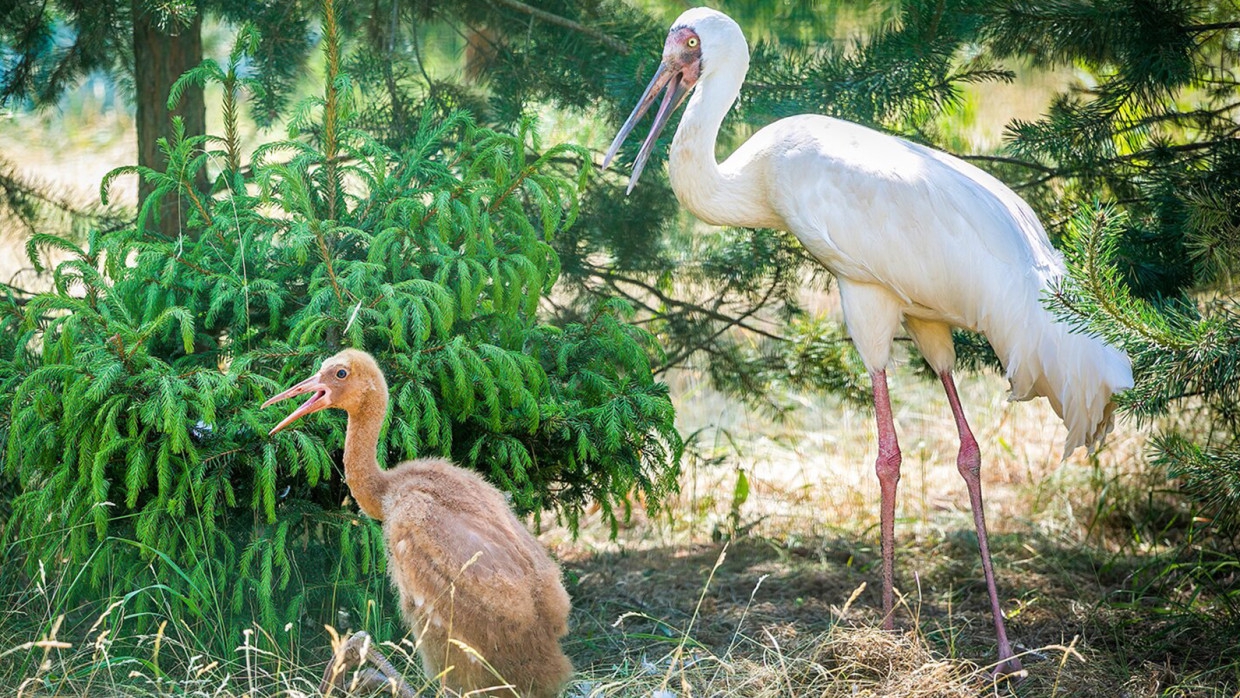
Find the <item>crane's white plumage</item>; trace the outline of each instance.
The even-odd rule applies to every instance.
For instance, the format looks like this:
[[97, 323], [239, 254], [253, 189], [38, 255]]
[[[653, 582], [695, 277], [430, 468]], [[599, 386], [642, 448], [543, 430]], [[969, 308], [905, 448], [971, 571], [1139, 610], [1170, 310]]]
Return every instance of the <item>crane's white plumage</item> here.
[[1080, 446], [1097, 447], [1113, 426], [1113, 394], [1133, 386], [1129, 357], [1096, 338], [1073, 332], [1042, 305], [1047, 290], [1066, 272], [1063, 262], [1029, 205], [996, 178], [953, 156], [845, 121], [817, 115], [787, 117], [760, 130], [721, 164], [714, 157], [720, 123], [737, 99], [749, 65], [748, 48], [740, 28], [726, 15], [704, 7], [682, 13], [669, 32], [660, 68], [604, 159], [606, 167], [638, 120], [666, 87], [655, 122], [635, 161], [630, 190], [634, 186], [662, 128], [685, 97], [691, 95], [669, 153], [670, 180], [678, 199], [698, 217], [710, 224], [787, 229], [837, 278], [847, 326], [874, 382], [879, 441], [877, 469], [883, 493], [883, 599], [887, 626], [891, 626], [894, 501], [901, 460], [884, 378], [894, 336], [902, 323], [943, 381], [962, 438], [958, 466], [968, 485], [1000, 647], [1000, 672], [1020, 670], [1006, 637], [987, 544], [980, 483], [980, 452], [960, 406], [951, 372], [955, 359], [950, 330], [954, 325], [984, 333], [1005, 366], [1013, 400], [1045, 395], [1068, 427], [1064, 457]]
[[674, 139], [669, 158], [671, 182], [678, 199], [698, 217], [711, 224], [777, 228], [790, 231], [838, 278], [848, 328], [868, 369], [881, 371], [888, 363], [892, 338], [902, 320], [935, 370], [949, 370], [955, 359], [948, 324], [984, 333], [1004, 364], [1014, 400], [1045, 396], [1068, 427], [1064, 456], [1081, 446], [1096, 447], [1112, 428], [1112, 394], [1133, 386], [1129, 358], [1098, 339], [1070, 331], [1042, 305], [1044, 292], [1065, 272], [1063, 262], [1029, 205], [993, 176], [953, 156], [849, 122], [818, 115], [802, 115], [782, 119], [758, 131], [721, 164], [714, 160], [714, 146], [720, 123], [736, 99], [748, 68], [748, 47], [738, 26], [727, 16], [703, 7], [685, 12], [673, 25], [691, 27], [701, 39], [701, 74]]

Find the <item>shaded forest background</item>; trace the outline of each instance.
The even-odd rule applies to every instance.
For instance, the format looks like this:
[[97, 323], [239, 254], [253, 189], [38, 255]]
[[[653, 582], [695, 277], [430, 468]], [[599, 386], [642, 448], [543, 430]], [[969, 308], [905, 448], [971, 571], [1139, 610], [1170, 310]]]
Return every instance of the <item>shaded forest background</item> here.
[[[160, 583], [216, 649], [227, 651], [247, 624], [319, 626], [347, 605], [383, 638], [397, 633], [394, 613], [368, 611], [366, 599], [387, 599], [379, 529], [341, 506], [343, 483], [332, 463], [343, 433], [338, 419], [326, 435], [259, 439], [276, 416], [256, 412], [260, 399], [342, 345], [368, 346], [405, 385], [384, 441], [389, 460], [438, 451], [482, 470], [512, 494], [519, 509], [572, 523], [590, 502], [600, 502], [617, 526], [639, 501], [654, 510], [676, 483], [683, 445], [661, 375], [685, 364], [706, 370], [716, 386], [777, 415], [809, 391], [863, 403], [869, 387], [840, 325], [807, 306], [807, 294], [829, 289], [830, 279], [787, 234], [765, 230], [701, 230], [680, 211], [657, 159], [632, 197], [623, 195], [623, 171], [597, 172], [600, 152], [557, 141], [603, 145], [642, 92], [679, 5], [495, 1], [339, 3], [330, 24], [320, 3], [132, 2], [17, 2], [0, 19], [3, 105], [12, 112], [52, 114], [88, 80], [133, 106], [137, 143], [138, 208], [70, 201], [24, 174], [21, 162], [0, 162], [0, 195], [10, 234], [27, 242], [30, 272], [5, 280], [0, 308], [0, 440], [7, 554], [32, 577], [52, 561], [75, 575], [58, 602], [75, 610]], [[754, 63], [738, 108], [725, 124], [725, 150], [775, 118], [808, 111], [835, 115], [954, 152], [995, 173], [1032, 203], [1070, 262], [1071, 276], [1049, 301], [1066, 317], [1124, 347], [1133, 358], [1138, 386], [1123, 398], [1124, 413], [1157, 430], [1149, 461], [1176, 493], [1177, 509], [1165, 529], [1234, 557], [1240, 478], [1236, 420], [1240, 328], [1231, 286], [1240, 248], [1240, 9], [1234, 3], [1175, 0], [1100, 0], [1056, 3], [913, 0], [887, 3], [720, 3], [749, 34]], [[1071, 74], [1040, 117], [1011, 122], [996, 142], [971, 143], [959, 126], [991, 87], [1039, 69]], [[960, 332], [957, 346], [965, 366], [984, 371], [995, 363], [983, 339]]]

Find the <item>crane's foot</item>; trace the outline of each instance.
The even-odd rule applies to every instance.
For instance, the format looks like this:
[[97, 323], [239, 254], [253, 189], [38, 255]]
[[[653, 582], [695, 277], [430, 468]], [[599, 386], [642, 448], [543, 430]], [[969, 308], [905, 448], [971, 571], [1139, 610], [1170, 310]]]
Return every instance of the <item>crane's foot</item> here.
[[1004, 681], [1016, 684], [1027, 678], [1028, 674], [1024, 669], [1019, 659], [1015, 656], [1011, 656], [1006, 659], [1001, 661], [988, 672], [995, 682]]
[[319, 687], [320, 694], [330, 697], [333, 693], [340, 696], [355, 692], [369, 695], [381, 690], [397, 698], [416, 698], [416, 693], [376, 646], [369, 634], [363, 631], [355, 633], [337, 649], [326, 669]]

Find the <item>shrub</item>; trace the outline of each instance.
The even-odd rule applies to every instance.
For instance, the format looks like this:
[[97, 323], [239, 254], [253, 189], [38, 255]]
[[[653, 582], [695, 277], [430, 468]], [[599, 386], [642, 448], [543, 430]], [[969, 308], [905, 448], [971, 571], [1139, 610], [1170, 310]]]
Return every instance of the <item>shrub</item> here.
[[[270, 439], [265, 435], [283, 414], [258, 410], [263, 399], [314, 370], [322, 359], [345, 346], [364, 348], [376, 355], [392, 386], [391, 413], [379, 446], [388, 464], [417, 455], [444, 455], [482, 472], [508, 492], [522, 513], [550, 509], [574, 526], [585, 502], [596, 500], [614, 524], [635, 491], [652, 508], [675, 483], [681, 448], [666, 387], [653, 381], [649, 360], [659, 352], [649, 333], [625, 321], [629, 310], [617, 301], [564, 328], [540, 323], [539, 310], [558, 278], [558, 258], [547, 241], [573, 224], [587, 157], [566, 145], [542, 151], [527, 121], [513, 136], [477, 127], [465, 113], [423, 117], [404, 147], [395, 150], [353, 126], [353, 84], [339, 69], [338, 43], [329, 4], [324, 42], [327, 65], [326, 94], [297, 107], [290, 138], [261, 147], [242, 169], [235, 124], [245, 47], [253, 33], [244, 31], [226, 67], [209, 61], [182, 79], [223, 85], [225, 137], [186, 138], [181, 130], [161, 145], [169, 161], [166, 171], [125, 167], [106, 178], [133, 171], [156, 187], [132, 226], [91, 234], [79, 245], [66, 238], [36, 234], [27, 250], [37, 267], [50, 247], [68, 256], [49, 270], [54, 288], [0, 313], [19, 333], [5, 349], [0, 398], [5, 470], [21, 490], [13, 503], [14, 529], [31, 569], [60, 570], [67, 580], [61, 603], [123, 598], [130, 615], [173, 603], [182, 617], [227, 652], [236, 646], [237, 630], [256, 618], [268, 629], [335, 622], [338, 607], [369, 614], [368, 598], [381, 602], [373, 631], [391, 637], [397, 613], [382, 611], [387, 585], [380, 527], [354, 512], [337, 463], [346, 425], [342, 413], [329, 413]], [[189, 212], [181, 235], [165, 238], [151, 221], [170, 197]], [[222, 168], [209, 195], [196, 189], [194, 177], [210, 164]]]

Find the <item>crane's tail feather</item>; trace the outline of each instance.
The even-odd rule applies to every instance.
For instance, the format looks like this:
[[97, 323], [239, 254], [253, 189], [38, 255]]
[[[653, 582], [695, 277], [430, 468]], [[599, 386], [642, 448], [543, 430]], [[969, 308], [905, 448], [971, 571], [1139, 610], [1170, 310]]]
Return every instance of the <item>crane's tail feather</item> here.
[[1014, 400], [1026, 400], [1045, 395], [1068, 429], [1063, 457], [1067, 457], [1082, 445], [1092, 453], [1113, 429], [1115, 404], [1112, 396], [1133, 386], [1131, 362], [1126, 354], [1098, 338], [1075, 331], [1038, 304], [1025, 309], [1023, 321], [1002, 323], [1007, 327], [1021, 328], [1021, 336], [1008, 338], [987, 333], [1004, 364], [1011, 387], [1010, 397]]

